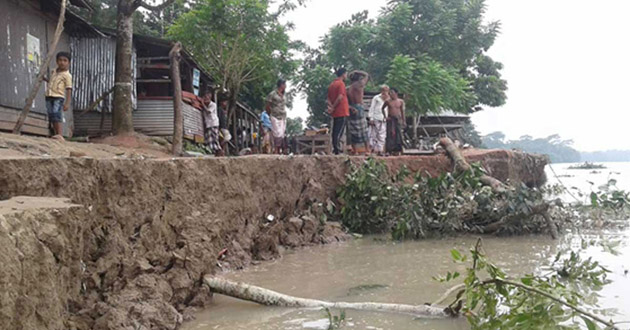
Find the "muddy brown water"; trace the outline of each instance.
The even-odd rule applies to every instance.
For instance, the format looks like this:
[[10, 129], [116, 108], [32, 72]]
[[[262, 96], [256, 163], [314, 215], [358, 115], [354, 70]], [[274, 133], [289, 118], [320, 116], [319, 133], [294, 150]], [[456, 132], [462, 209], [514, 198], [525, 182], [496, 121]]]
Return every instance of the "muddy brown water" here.
[[[387, 242], [370, 237], [332, 246], [316, 247], [289, 252], [280, 260], [251, 267], [245, 271], [222, 274], [227, 278], [260, 286], [291, 295], [325, 300], [358, 302], [365, 301], [393, 303], [422, 304], [436, 299], [453, 284], [440, 284], [431, 278], [455, 270], [463, 271], [463, 266], [455, 264], [450, 260], [450, 249], [468, 251], [475, 243], [476, 237], [465, 237], [398, 243]], [[584, 253], [608, 267], [611, 283], [598, 292], [600, 305], [616, 321], [630, 321], [630, 250], [630, 230], [617, 231], [595, 231], [568, 235], [557, 241], [541, 236], [512, 237], [508, 238], [484, 237], [484, 247], [490, 259], [511, 274], [518, 275], [541, 271], [560, 250], [579, 247], [582, 239], [612, 242], [618, 242], [617, 255], [610, 254], [600, 246], [592, 246]], [[184, 330], [239, 329], [284, 329], [288, 330], [307, 329], [327, 329], [328, 324], [324, 312], [317, 310], [301, 310], [266, 307], [217, 295], [212, 306], [196, 315], [196, 320], [184, 325]], [[409, 316], [351, 311], [346, 311], [348, 323], [343, 329], [424, 329], [447, 330], [470, 329], [465, 320], [416, 320]], [[567, 185], [574, 185], [588, 191], [591, 182], [602, 184], [612, 177], [624, 175], [628, 180], [617, 184], [625, 189], [630, 188], [630, 164], [609, 164], [609, 169], [595, 173], [566, 170], [567, 164], [554, 167], [558, 175], [574, 175], [560, 179]], [[549, 172], [551, 184], [555, 182], [553, 174]], [[620, 328], [629, 329], [629, 325], [624, 323]]]

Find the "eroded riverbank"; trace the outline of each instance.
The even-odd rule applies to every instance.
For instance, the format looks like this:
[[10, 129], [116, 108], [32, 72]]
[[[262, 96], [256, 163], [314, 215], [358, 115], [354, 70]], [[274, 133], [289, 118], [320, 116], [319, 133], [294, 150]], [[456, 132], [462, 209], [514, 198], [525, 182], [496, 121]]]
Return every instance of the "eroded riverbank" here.
[[[5, 159], [0, 161], [0, 199], [22, 196], [67, 198], [80, 206], [66, 209], [40, 209], [0, 216], [0, 262], [11, 266], [0, 269], [0, 290], [3, 294], [0, 310], [0, 328], [8, 329], [175, 329], [192, 316], [191, 311], [208, 306], [212, 297], [200, 279], [221, 269], [239, 269], [254, 261], [277, 258], [284, 249], [342, 241], [347, 237], [336, 223], [323, 221], [322, 212], [327, 200], [335, 198], [335, 192], [349, 168], [347, 157], [244, 157], [224, 159], [156, 159], [152, 160], [65, 158], [49, 158]], [[497, 178], [534, 185], [542, 184], [545, 158], [512, 152], [471, 150], [466, 153], [471, 161], [480, 161]], [[411, 170], [438, 174], [450, 170], [450, 162], [445, 155], [424, 157], [405, 157], [384, 159], [390, 169], [396, 170], [404, 165]], [[41, 283], [56, 283], [40, 291]], [[360, 157], [349, 160], [360, 163]]]

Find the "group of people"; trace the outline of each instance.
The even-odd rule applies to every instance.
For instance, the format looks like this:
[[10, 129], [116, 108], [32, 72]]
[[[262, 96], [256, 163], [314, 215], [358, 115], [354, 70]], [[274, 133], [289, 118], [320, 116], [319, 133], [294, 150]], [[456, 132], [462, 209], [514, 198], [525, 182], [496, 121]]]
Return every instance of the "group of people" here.
[[[262, 143], [263, 153], [275, 153], [280, 154], [286, 151], [285, 135], [286, 127], [286, 110], [285, 99], [286, 81], [281, 79], [276, 84], [277, 88], [268, 95], [266, 101], [266, 106], [260, 117], [262, 129]], [[205, 140], [208, 147], [215, 155], [220, 156], [224, 155], [227, 143], [232, 139], [227, 126], [227, 115], [228, 103], [227, 99], [222, 99], [219, 103], [218, 107], [214, 100], [217, 97], [210, 91], [203, 96], [203, 118], [205, 130]]]
[[[405, 126], [405, 101], [399, 98], [398, 91], [385, 85], [381, 87], [381, 93], [372, 99], [370, 109], [366, 110], [363, 105], [365, 87], [369, 79], [369, 74], [361, 71], [354, 71], [348, 76], [346, 69], [341, 68], [336, 73], [337, 78], [331, 83], [328, 90], [327, 105], [327, 112], [333, 119], [332, 132], [333, 154], [342, 154], [342, 137], [347, 129], [348, 141], [352, 147], [352, 154], [365, 154], [374, 153], [380, 155], [400, 155], [403, 150], [403, 130]], [[350, 78], [350, 86], [346, 88], [345, 82], [346, 78]]]

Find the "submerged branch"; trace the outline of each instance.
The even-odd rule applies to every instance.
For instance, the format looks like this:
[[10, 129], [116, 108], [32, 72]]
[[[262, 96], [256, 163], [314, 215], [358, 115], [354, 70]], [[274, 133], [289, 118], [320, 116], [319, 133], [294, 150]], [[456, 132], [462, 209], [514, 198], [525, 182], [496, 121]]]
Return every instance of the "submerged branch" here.
[[312, 299], [298, 298], [279, 293], [266, 289], [242, 283], [238, 283], [223, 279], [208, 276], [204, 278], [205, 285], [208, 285], [213, 292], [240, 299], [249, 301], [268, 306], [302, 308], [320, 308], [343, 309], [390, 313], [405, 314], [411, 315], [418, 318], [435, 319], [440, 318], [447, 318], [452, 316], [451, 311], [447, 308], [438, 307], [429, 305], [411, 305], [379, 303], [359, 303], [337, 302], [330, 302]]
[[607, 321], [601, 318], [596, 315], [585, 310], [577, 306], [571, 304], [565, 301], [564, 300], [546, 292], [530, 286], [526, 285], [522, 283], [512, 281], [504, 279], [500, 279], [495, 279], [487, 280], [481, 283], [481, 285], [496, 284], [501, 284], [508, 285], [520, 288], [527, 291], [543, 296], [567, 307], [573, 310], [578, 313], [590, 318], [606, 326], [610, 329], [616, 329], [614, 325], [611, 321]]

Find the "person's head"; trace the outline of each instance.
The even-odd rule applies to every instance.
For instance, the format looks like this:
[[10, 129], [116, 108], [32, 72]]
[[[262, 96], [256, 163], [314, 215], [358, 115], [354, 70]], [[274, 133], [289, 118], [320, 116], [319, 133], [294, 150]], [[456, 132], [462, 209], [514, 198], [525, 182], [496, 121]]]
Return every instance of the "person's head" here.
[[347, 70], [344, 68], [339, 68], [336, 72], [336, 76], [344, 80], [347, 78]]
[[56, 58], [57, 67], [62, 70], [68, 70], [70, 66], [71, 57], [70, 53], [66, 52], [58, 52]]
[[204, 103], [209, 104], [213, 99], [213, 95], [212, 91], [208, 91], [203, 95], [203, 99]]
[[226, 99], [224, 99], [220, 101], [220, 105], [222, 109], [227, 110], [228, 102], [228, 100]]
[[390, 95], [393, 99], [397, 99], [398, 97], [398, 90], [395, 88], [390, 88]]
[[277, 88], [279, 92], [284, 93], [284, 92], [286, 89], [286, 81], [283, 79], [279, 79], [277, 82]]
[[381, 95], [383, 95], [384, 96], [389, 94], [390, 90], [389, 86], [385, 85], [382, 85], [380, 89], [381, 93]]

